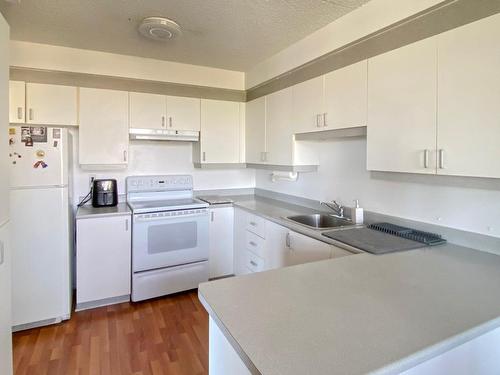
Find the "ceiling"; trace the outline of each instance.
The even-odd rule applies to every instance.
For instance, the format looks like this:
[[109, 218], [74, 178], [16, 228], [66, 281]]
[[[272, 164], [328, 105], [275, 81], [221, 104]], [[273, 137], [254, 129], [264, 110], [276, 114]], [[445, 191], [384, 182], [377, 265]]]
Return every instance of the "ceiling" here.
[[[233, 70], [244, 71], [311, 33], [369, 1], [365, 0], [63, 0], [23, 0], [11, 3], [0, 0], [0, 10], [11, 26], [11, 39], [94, 50], [166, 60]], [[181, 36], [166, 43], [151, 41], [141, 36], [137, 30], [138, 23], [146, 16], [164, 16], [175, 20], [181, 27], [183, 32]]]

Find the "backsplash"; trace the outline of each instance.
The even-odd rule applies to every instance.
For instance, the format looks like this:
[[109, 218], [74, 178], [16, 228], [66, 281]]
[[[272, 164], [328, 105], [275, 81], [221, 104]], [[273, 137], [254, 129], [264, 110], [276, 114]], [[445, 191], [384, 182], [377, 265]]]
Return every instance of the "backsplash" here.
[[443, 176], [431, 176], [396, 173], [370, 172], [366, 170], [366, 138], [352, 138], [354, 139], [333, 140], [318, 143], [320, 154], [320, 165], [317, 172], [300, 174], [297, 182], [271, 182], [270, 171], [256, 170], [256, 187], [259, 188], [316, 200], [338, 200], [346, 206], [353, 206], [353, 199], [359, 199], [361, 206], [367, 210], [384, 214], [483, 234], [500, 238], [500, 179], [487, 179]]
[[130, 175], [177, 174], [189, 174], [194, 177], [194, 190], [205, 190], [239, 188], [253, 188], [255, 184], [255, 171], [251, 169], [233, 169], [209, 170], [195, 169], [192, 163], [192, 144], [188, 142], [133, 141], [130, 142], [129, 151], [129, 163], [127, 168], [107, 171], [91, 171], [81, 169], [78, 163], [78, 129], [70, 129], [73, 139], [73, 201], [76, 206], [80, 197], [85, 196], [89, 190], [89, 179], [91, 175], [97, 178], [117, 178], [119, 195], [125, 194], [125, 178]]

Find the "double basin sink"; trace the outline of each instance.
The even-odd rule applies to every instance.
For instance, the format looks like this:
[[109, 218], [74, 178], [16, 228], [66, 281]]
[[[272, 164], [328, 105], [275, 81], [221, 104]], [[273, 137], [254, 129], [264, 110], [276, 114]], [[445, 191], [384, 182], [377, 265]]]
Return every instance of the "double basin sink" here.
[[319, 214], [298, 215], [290, 216], [286, 217], [286, 219], [313, 229], [329, 229], [340, 228], [354, 225], [350, 219], [338, 217], [338, 216], [326, 214], [322, 214], [318, 213]]

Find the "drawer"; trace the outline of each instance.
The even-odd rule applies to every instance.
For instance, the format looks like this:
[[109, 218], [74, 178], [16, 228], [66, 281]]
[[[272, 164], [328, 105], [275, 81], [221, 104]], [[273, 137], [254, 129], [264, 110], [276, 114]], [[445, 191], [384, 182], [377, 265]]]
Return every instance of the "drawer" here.
[[246, 235], [246, 249], [252, 252], [258, 256], [262, 258], [265, 258], [265, 240], [257, 235], [247, 230], [245, 233]]
[[265, 265], [264, 260], [250, 251], [247, 250], [246, 253], [247, 263], [246, 261], [246, 266], [250, 271], [255, 272], [259, 272], [265, 270]]
[[266, 220], [258, 216], [250, 214], [247, 215], [246, 229], [262, 238], [265, 238], [265, 224]]

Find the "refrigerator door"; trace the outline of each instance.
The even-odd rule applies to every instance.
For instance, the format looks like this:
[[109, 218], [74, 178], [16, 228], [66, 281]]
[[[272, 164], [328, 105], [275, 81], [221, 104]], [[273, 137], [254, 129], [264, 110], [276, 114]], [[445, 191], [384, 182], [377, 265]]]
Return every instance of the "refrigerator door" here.
[[26, 328], [32, 326], [47, 324], [69, 318], [71, 302], [70, 261], [70, 234], [68, 188], [42, 188], [10, 190], [10, 205], [15, 208], [11, 212], [12, 283], [12, 313], [13, 325], [15, 330]]
[[27, 188], [47, 186], [66, 186], [68, 183], [68, 129], [47, 127], [41, 126], [9, 126], [9, 153], [10, 175], [10, 184], [12, 188]]

